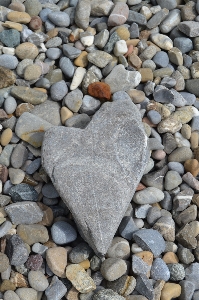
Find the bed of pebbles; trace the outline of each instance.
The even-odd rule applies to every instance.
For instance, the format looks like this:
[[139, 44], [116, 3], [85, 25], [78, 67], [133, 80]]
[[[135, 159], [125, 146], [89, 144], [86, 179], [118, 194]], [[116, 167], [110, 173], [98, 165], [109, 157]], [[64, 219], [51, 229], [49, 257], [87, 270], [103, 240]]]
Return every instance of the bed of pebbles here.
[[[199, 193], [199, 75], [199, 1], [167, 0], [66, 0], [0, 0], [0, 145], [0, 300], [77, 300], [147, 300], [199, 300], [199, 223], [198, 219]], [[41, 147], [45, 131], [55, 125], [85, 129], [104, 101], [110, 101], [118, 96], [130, 98], [139, 110], [147, 137], [150, 157], [142, 179], [104, 258], [99, 258], [79, 234], [71, 214], [52, 184], [41, 163]]]

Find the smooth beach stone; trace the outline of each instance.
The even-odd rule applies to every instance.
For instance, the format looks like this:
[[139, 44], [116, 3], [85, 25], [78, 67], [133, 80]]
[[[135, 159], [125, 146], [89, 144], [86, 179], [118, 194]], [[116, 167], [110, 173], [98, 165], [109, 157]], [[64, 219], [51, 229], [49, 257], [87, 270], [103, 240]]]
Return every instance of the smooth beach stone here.
[[195, 37], [199, 36], [199, 23], [194, 21], [185, 21], [183, 22], [182, 22], [178, 25], [178, 29], [186, 35], [190, 37]]
[[47, 94], [44, 93], [40, 91], [38, 91], [32, 88], [19, 86], [15, 86], [17, 87], [13, 87], [11, 91], [11, 95], [25, 102], [35, 105], [42, 103], [47, 99]]
[[129, 9], [127, 5], [127, 4], [121, 2], [117, 2], [119, 3], [116, 3], [110, 15], [109, 16], [108, 21], [108, 25], [111, 26], [116, 26], [124, 24], [127, 20], [129, 13]]
[[78, 3], [76, 7], [75, 14], [75, 22], [79, 28], [81, 28], [85, 30], [89, 25], [89, 20], [91, 9], [91, 2], [88, 0], [81, 0], [83, 1], [78, 1]]
[[18, 137], [27, 142], [36, 148], [40, 147], [42, 144], [43, 137], [46, 130], [53, 126], [52, 124], [39, 117], [27, 112], [26, 112], [22, 114], [18, 120], [15, 128], [15, 132]]
[[52, 12], [48, 14], [48, 16], [49, 20], [55, 24], [56, 26], [63, 27], [68, 27], [70, 23], [70, 19], [68, 14], [64, 12], [58, 11], [56, 12]]
[[53, 241], [57, 244], [60, 245], [69, 243], [73, 241], [77, 238], [77, 234], [75, 229], [68, 223], [63, 221], [57, 221], [59, 222], [55, 222], [51, 228], [51, 233]]
[[7, 54], [4, 54], [0, 55], [0, 66], [8, 69], [12, 70], [16, 68], [18, 64], [18, 60], [15, 56]]
[[51, 299], [55, 300], [59, 300], [63, 298], [61, 297], [64, 297], [67, 291], [67, 288], [61, 280], [59, 280], [57, 276], [53, 276], [53, 277], [50, 284], [46, 290], [45, 291], [45, 295], [47, 299], [47, 300], [51, 300]]
[[38, 105], [35, 105], [33, 109], [31, 110], [31, 114], [32, 114], [39, 117], [44, 120], [52, 124], [53, 125], [57, 126], [61, 125], [60, 112], [60, 104], [57, 102], [49, 100], [46, 100], [46, 101]]
[[[113, 237], [130, 202], [144, 170], [148, 159], [147, 140], [142, 126], [139, 112], [130, 98], [113, 101], [112, 103], [106, 101], [95, 114], [86, 129], [82, 130], [74, 128], [54, 127], [46, 132], [42, 150], [42, 159], [43, 165], [47, 173], [50, 177], [54, 186], [72, 213], [78, 228], [81, 228], [80, 233], [97, 254], [105, 254], [109, 247]], [[124, 171], [116, 159], [113, 163], [114, 155], [120, 158], [129, 170], [129, 174], [134, 173], [136, 168], [136, 179], [132, 179], [130, 174], [126, 182], [121, 181], [121, 175]], [[95, 164], [88, 163], [93, 155], [93, 148], [97, 147]], [[110, 213], [102, 208], [107, 206], [107, 202], [110, 211], [114, 216], [110, 224]], [[109, 126], [101, 130], [102, 122], [109, 122]], [[124, 157], [124, 150], [127, 156], [131, 158], [131, 166]], [[125, 151], [122, 146], [124, 139], [129, 146]], [[74, 180], [73, 182], [74, 175], [76, 179], [75, 186], [81, 188], [76, 191], [73, 188]], [[108, 175], [106, 170], [114, 169], [114, 175]], [[113, 156], [113, 150], [116, 142], [119, 147]], [[78, 200], [83, 197], [84, 201], [81, 207]], [[120, 125], [126, 134], [122, 133], [120, 137]], [[65, 148], [67, 160], [61, 149]], [[109, 149], [111, 149], [111, 162], [109, 156]], [[122, 201], [118, 194], [123, 193]], [[118, 204], [120, 207], [120, 212], [118, 215]], [[114, 135], [110, 132], [113, 127]], [[101, 195], [99, 199], [96, 199], [97, 195]], [[92, 135], [92, 143], [89, 142]], [[76, 174], [78, 165], [78, 177]], [[92, 173], [92, 177], [86, 175]], [[92, 185], [95, 191], [90, 189]], [[109, 231], [105, 230], [109, 225]], [[75, 162], [74, 167], [70, 166]], [[123, 127], [120, 122], [124, 122]], [[97, 139], [93, 140], [94, 135]], [[63, 186], [63, 177], [65, 183]], [[71, 154], [73, 158], [69, 158]], [[120, 186], [118, 182], [122, 182]], [[70, 147], [68, 147], [70, 141]]]

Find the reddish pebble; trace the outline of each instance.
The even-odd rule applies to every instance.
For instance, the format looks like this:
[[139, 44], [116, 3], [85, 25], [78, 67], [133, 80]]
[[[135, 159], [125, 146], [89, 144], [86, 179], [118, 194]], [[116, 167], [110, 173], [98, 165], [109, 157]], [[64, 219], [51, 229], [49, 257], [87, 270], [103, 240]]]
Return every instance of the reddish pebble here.
[[128, 48], [128, 50], [126, 54], [124, 54], [124, 57], [126, 57], [130, 55], [133, 51], [134, 46], [133, 45], [129, 45]]
[[165, 158], [166, 154], [163, 150], [155, 150], [157, 151], [153, 151], [151, 156], [153, 156], [151, 157], [157, 160], [161, 160]]
[[26, 262], [26, 266], [27, 268], [32, 270], [35, 271], [39, 270], [41, 268], [43, 261], [43, 259], [41, 255], [39, 254], [35, 254], [37, 255], [30, 255], [27, 261]]
[[95, 83], [91, 83], [88, 87], [88, 93], [89, 95], [97, 98], [101, 101], [110, 101], [111, 97], [111, 93], [110, 86], [107, 84], [103, 82], [93, 82]]
[[136, 190], [137, 191], [138, 191], [142, 190], [146, 188], [147, 187], [140, 182], [137, 187]]
[[29, 24], [30, 29], [35, 30], [37, 30], [41, 28], [42, 26], [42, 21], [40, 17], [38, 16], [33, 16], [31, 19], [30, 23]]
[[0, 179], [4, 184], [7, 180], [8, 176], [8, 170], [6, 166], [0, 164]]

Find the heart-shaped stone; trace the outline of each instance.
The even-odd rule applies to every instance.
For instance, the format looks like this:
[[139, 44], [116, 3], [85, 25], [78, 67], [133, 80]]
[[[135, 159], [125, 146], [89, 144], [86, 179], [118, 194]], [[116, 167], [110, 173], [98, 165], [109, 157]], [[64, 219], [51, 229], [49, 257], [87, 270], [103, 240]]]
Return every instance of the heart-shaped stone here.
[[148, 158], [147, 138], [142, 125], [140, 113], [126, 93], [122, 92], [127, 95], [123, 98], [112, 102], [107, 102], [102, 105], [100, 109], [96, 112], [91, 121], [85, 129], [58, 127], [53, 127], [47, 130], [45, 134], [42, 149], [42, 162], [45, 169], [55, 187], [63, 200], [72, 213], [81, 235], [88, 243], [98, 255], [104, 255], [107, 251], [118, 227], [134, 194], [136, 188], [143, 174]]

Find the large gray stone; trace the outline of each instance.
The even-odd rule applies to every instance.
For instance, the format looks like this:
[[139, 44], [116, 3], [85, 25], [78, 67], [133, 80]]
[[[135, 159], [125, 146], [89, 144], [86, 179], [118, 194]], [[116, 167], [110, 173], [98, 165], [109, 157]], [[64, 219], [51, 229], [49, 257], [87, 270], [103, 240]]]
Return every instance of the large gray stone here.
[[106, 252], [132, 198], [146, 166], [148, 158], [147, 139], [144, 130], [142, 126], [140, 114], [136, 107], [129, 98], [111, 102], [106, 102], [93, 117], [86, 129], [55, 127], [50, 129], [46, 132], [42, 148], [42, 162], [56, 189], [72, 213], [80, 232], [83, 237], [98, 255], [104, 255]]

